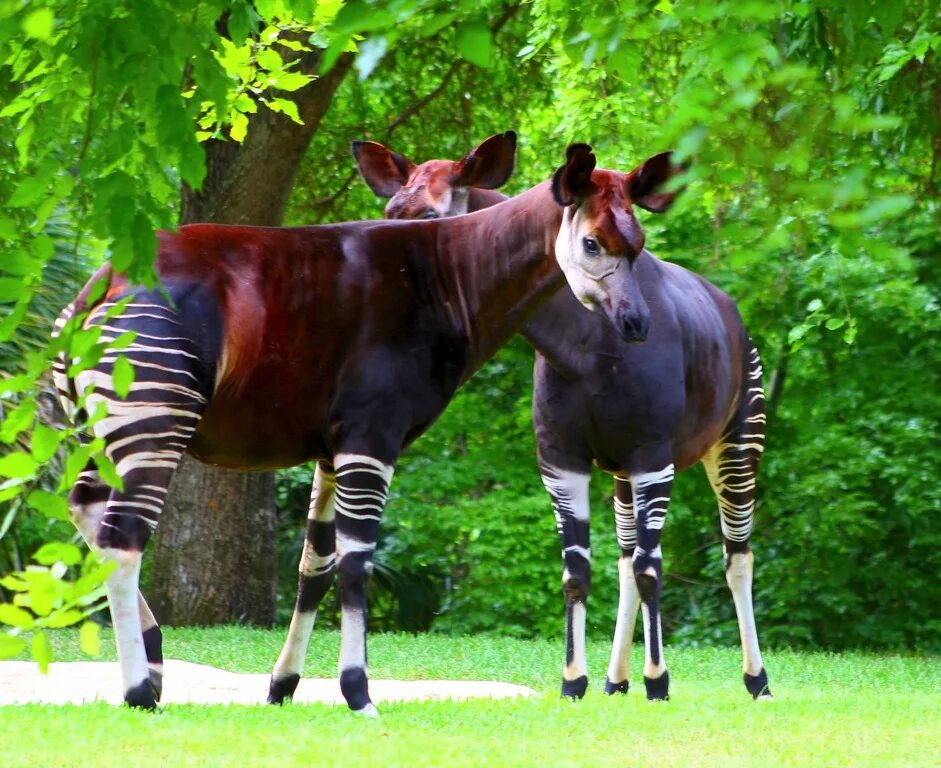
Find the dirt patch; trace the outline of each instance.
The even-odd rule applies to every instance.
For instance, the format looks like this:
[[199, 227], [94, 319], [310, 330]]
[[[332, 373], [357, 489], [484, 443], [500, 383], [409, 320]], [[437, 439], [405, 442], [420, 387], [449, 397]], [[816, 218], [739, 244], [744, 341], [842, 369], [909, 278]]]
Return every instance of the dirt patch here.
[[[31, 703], [78, 704], [102, 701], [118, 704], [122, 702], [122, 689], [118, 665], [114, 662], [66, 662], [50, 664], [49, 675], [42, 675], [34, 661], [0, 662], [0, 705]], [[183, 703], [263, 705], [267, 696], [269, 675], [234, 673], [210, 666], [169, 659], [165, 663], [162, 704]], [[474, 698], [495, 699], [537, 695], [535, 691], [523, 686], [491, 681], [429, 680], [409, 681], [369, 679], [370, 696], [375, 703], [400, 701], [463, 700]], [[344, 704], [337, 679], [301, 679], [293, 700], [300, 703], [318, 702]]]

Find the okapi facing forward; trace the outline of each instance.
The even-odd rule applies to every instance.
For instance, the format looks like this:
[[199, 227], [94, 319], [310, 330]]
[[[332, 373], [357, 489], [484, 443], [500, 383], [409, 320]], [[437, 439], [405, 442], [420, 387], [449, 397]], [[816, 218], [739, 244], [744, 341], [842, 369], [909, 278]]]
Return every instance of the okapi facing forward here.
[[[603, 312], [629, 337], [647, 314], [633, 279], [638, 227], [628, 212], [629, 175], [595, 171], [590, 146], [573, 144], [553, 179], [517, 197], [503, 211], [432, 222], [358, 222], [292, 229], [194, 224], [160, 236], [156, 266], [162, 289], [147, 290], [104, 267], [57, 320], [57, 332], [68, 332], [69, 318], [90, 309], [82, 325], [97, 324], [108, 342], [131, 329], [138, 337], [125, 351], [137, 375], [126, 399], [115, 395], [112, 374], [116, 353], [108, 353], [94, 368], [67, 379], [65, 361], [58, 362], [57, 387], [89, 413], [103, 405], [108, 415], [93, 426], [124, 485], [110, 489], [91, 463], [81, 475], [70, 496], [72, 514], [83, 535], [118, 565], [107, 585], [127, 704], [153, 709], [160, 694], [162, 666], [161, 633], [137, 589], [142, 550], [158, 520], [172, 473], [185, 449], [204, 462], [240, 469], [270, 469], [318, 459], [294, 622], [272, 677], [268, 701], [280, 702], [296, 689], [317, 606], [338, 572], [342, 607], [340, 686], [351, 709], [372, 714], [366, 671], [365, 589], [394, 465], [401, 451], [439, 416], [459, 386], [515, 332], [530, 311], [565, 282], [554, 248], [560, 232], [565, 243], [572, 216], [554, 200], [580, 201], [601, 221], [611, 222], [609, 255], [567, 254], [562, 270], [577, 284], [576, 274], [606, 265], [597, 285]], [[104, 297], [91, 302], [91, 289], [105, 280]]]
[[[584, 309], [569, 290], [559, 290], [520, 330], [536, 350], [533, 407], [539, 466], [556, 515], [564, 562], [563, 585], [567, 616], [567, 648], [561, 693], [579, 699], [588, 687], [585, 654], [585, 608], [591, 581], [589, 534], [589, 475], [592, 462], [614, 475], [616, 532], [622, 555], [619, 561], [620, 602], [605, 692], [628, 692], [629, 657], [638, 605], [642, 606], [645, 635], [644, 683], [648, 699], [668, 699], [669, 678], [662, 652], [659, 609], [662, 575], [660, 533], [666, 516], [674, 474], [702, 460], [719, 504], [727, 578], [737, 612], [743, 651], [744, 684], [753, 697], [771, 697], [758, 643], [751, 594], [753, 558], [749, 545], [754, 509], [755, 477], [764, 441], [764, 402], [759, 359], [731, 299], [706, 280], [678, 266], [661, 261], [642, 248], [643, 235], [638, 228], [636, 275], [649, 309], [650, 329], [644, 344], [627, 343], [599, 316]], [[389, 218], [453, 216], [495, 205], [507, 197], [489, 190], [468, 189], [467, 167], [475, 168], [475, 178], [506, 181], [512, 171], [515, 143], [500, 134], [487, 140], [460, 161], [433, 160], [417, 165], [376, 142], [353, 142], [353, 154], [368, 185], [379, 194], [391, 197], [385, 213]], [[556, 244], [559, 261], [579, 249], [600, 255], [611, 251], [612, 233], [592, 211], [590, 199], [566, 210], [567, 235]], [[669, 155], [657, 155], [632, 174], [634, 183], [652, 171], [659, 179], [668, 174]], [[670, 206], [671, 194], [631, 197], [640, 206], [659, 213]]]

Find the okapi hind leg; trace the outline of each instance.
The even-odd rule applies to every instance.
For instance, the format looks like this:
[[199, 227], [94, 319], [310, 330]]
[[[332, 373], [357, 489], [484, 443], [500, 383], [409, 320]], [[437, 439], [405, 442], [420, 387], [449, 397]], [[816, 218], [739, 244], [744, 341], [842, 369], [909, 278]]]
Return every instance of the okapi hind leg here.
[[341, 644], [339, 664], [340, 690], [352, 711], [375, 717], [378, 713], [370, 699], [368, 691], [366, 630], [366, 588], [373, 569], [373, 557], [377, 540], [381, 515], [387, 499], [394, 467], [371, 456], [339, 452], [335, 457], [336, 485], [335, 510], [337, 568], [341, 603]]
[[669, 700], [669, 675], [663, 655], [662, 633], [659, 604], [663, 578], [660, 538], [668, 507], [674, 474], [674, 467], [672, 462], [660, 470], [630, 475], [637, 528], [637, 541], [632, 560], [632, 568], [637, 589], [640, 596], [644, 626], [645, 646], [644, 680], [647, 700]]
[[[112, 374], [117, 355], [108, 351], [94, 368], [78, 373], [74, 382], [77, 396], [87, 395], [85, 409], [93, 414], [103, 407], [106, 415], [92, 425], [93, 434], [105, 442], [105, 454], [113, 463], [123, 487], [110, 489], [101, 515], [94, 527], [94, 543], [104, 556], [118, 564], [106, 583], [124, 687], [124, 699], [130, 706], [155, 709], [162, 678], [152, 675], [153, 654], [157, 652], [156, 632], [144, 637], [145, 625], [153, 619], [149, 609], [142, 611], [138, 588], [142, 552], [158, 521], [172, 476], [204, 410], [213, 379], [214, 359], [198, 340], [188, 337], [186, 327], [174, 311], [150, 298], [140, 297], [126, 305], [121, 315], [107, 319], [108, 303], [95, 308], [88, 322], [101, 324], [103, 341], [111, 341], [126, 330], [135, 330], [138, 336], [122, 353], [134, 367], [134, 380], [124, 398], [116, 394]], [[78, 483], [74, 494], [82, 495]]]
[[754, 699], [771, 699], [771, 693], [759, 646], [753, 605], [752, 590], [754, 556], [749, 544], [754, 520], [757, 468], [763, 451], [765, 418], [760, 362], [756, 351], [752, 349], [745, 396], [739, 409], [720, 441], [702, 459], [709, 480], [718, 501], [727, 582], [735, 605], [743, 654], [743, 676], [745, 687]]
[[[69, 496], [69, 506], [73, 522], [89, 547], [94, 547], [98, 529], [105, 512], [111, 489], [102, 481], [94, 462], [89, 462], [88, 466], [81, 472]], [[163, 671], [162, 634], [158, 624], [142, 593], [138, 590], [138, 609], [151, 686], [157, 701], [161, 699]]]
[[621, 554], [618, 561], [619, 585], [619, 600], [617, 618], [604, 693], [611, 695], [619, 693], [626, 694], [629, 688], [630, 656], [640, 596], [634, 576], [632, 560], [636, 544], [636, 522], [630, 478], [616, 476], [614, 505], [616, 533]]
[[285, 643], [273, 670], [267, 700], [269, 704], [282, 704], [286, 698], [292, 698], [300, 679], [319, 605], [333, 582], [336, 570], [335, 501], [336, 477], [332, 465], [320, 461], [316, 466], [310, 501], [305, 542], [299, 566], [299, 579], [297, 601]]
[[588, 683], [585, 628], [587, 612], [587, 601], [590, 590], [591, 576], [589, 525], [590, 514], [589, 493], [590, 474], [558, 469], [541, 462], [541, 472], [543, 483], [551, 499], [562, 549], [563, 569], [562, 585], [566, 611], [566, 656], [561, 691], [563, 697], [578, 699], [584, 698]]

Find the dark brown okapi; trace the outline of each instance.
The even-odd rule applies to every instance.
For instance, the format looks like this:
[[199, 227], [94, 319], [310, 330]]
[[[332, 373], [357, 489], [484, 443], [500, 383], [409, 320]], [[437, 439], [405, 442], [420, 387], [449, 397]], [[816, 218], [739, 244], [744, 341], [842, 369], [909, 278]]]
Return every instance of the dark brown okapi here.
[[[650, 328], [644, 344], [626, 343], [599, 315], [585, 310], [569, 290], [558, 291], [520, 330], [536, 350], [533, 411], [540, 471], [556, 515], [564, 561], [563, 587], [567, 614], [567, 645], [562, 694], [581, 698], [587, 687], [585, 656], [585, 606], [591, 583], [588, 486], [591, 463], [614, 475], [616, 528], [619, 546], [620, 605], [605, 690], [610, 693], [628, 691], [629, 656], [638, 604], [643, 608], [646, 651], [644, 673], [647, 698], [668, 699], [669, 678], [663, 658], [658, 604], [662, 583], [660, 533], [667, 511], [673, 474], [702, 460], [719, 503], [727, 579], [737, 611], [743, 651], [744, 683], [754, 698], [771, 695], [757, 640], [751, 592], [753, 558], [749, 545], [754, 507], [755, 476], [764, 440], [764, 402], [759, 359], [731, 298], [705, 280], [642, 249], [643, 235], [635, 223], [623, 224], [631, 212], [609, 205], [601, 217], [593, 209], [599, 196], [569, 202], [567, 242], [556, 244], [559, 258], [578, 250], [601, 255], [620, 245], [611, 223], [634, 239], [629, 248], [641, 251], [635, 265], [638, 283], [649, 308]], [[515, 146], [499, 135], [487, 140], [460, 161], [432, 160], [417, 165], [376, 142], [353, 142], [353, 153], [369, 186], [378, 194], [391, 197], [385, 216], [393, 218], [462, 215], [508, 199], [490, 190], [465, 189], [471, 183], [465, 167], [491, 182], [510, 177]], [[671, 174], [668, 153], [653, 157], [628, 177], [630, 201], [656, 213], [672, 203], [672, 193], [651, 194], [650, 175], [658, 182]], [[582, 295], [590, 295], [590, 283], [582, 287]]]
[[[440, 415], [459, 386], [508, 340], [537, 305], [583, 269], [586, 259], [568, 258], [560, 271], [554, 247], [566, 213], [553, 197], [598, 199], [590, 205], [603, 216], [608, 205], [625, 210], [625, 174], [592, 172], [596, 161], [588, 145], [572, 145], [555, 177], [508, 202], [504, 210], [439, 221], [366, 221], [310, 227], [272, 228], [199, 224], [160, 234], [156, 264], [160, 286], [149, 291], [104, 266], [56, 321], [57, 336], [77, 327], [99, 326], [107, 343], [132, 330], [137, 338], [120, 352], [134, 365], [135, 379], [125, 398], [116, 393], [113, 374], [118, 352], [111, 348], [92, 369], [68, 376], [66, 359], [57, 363], [56, 383], [68, 402], [88, 413], [105, 412], [91, 427], [117, 470], [121, 487], [109, 488], [92, 462], [79, 477], [70, 497], [73, 518], [86, 539], [118, 565], [107, 584], [126, 703], [152, 709], [159, 697], [162, 671], [161, 633], [138, 590], [142, 550], [157, 523], [172, 473], [185, 449], [204, 462], [240, 469], [271, 469], [317, 460], [295, 617], [271, 680], [269, 702], [281, 702], [296, 689], [317, 606], [338, 572], [342, 609], [340, 686], [351, 709], [373, 715], [366, 675], [365, 590], [388, 488], [399, 453]], [[622, 333], [632, 335], [646, 315], [633, 278], [633, 219], [617, 220], [626, 229], [607, 257], [601, 292], [606, 314]]]

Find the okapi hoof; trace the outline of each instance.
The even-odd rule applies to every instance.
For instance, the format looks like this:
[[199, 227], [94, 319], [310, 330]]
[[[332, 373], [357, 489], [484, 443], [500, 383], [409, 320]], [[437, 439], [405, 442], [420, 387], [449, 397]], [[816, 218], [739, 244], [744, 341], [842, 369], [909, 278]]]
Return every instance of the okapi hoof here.
[[665, 701], [669, 700], [669, 674], [667, 670], [659, 678], [650, 678], [644, 675], [644, 680], [646, 692], [646, 697], [648, 701]]
[[561, 697], [568, 698], [573, 700], [579, 700], [583, 698], [587, 690], [588, 684], [588, 677], [584, 675], [573, 680], [563, 679], [561, 691]]
[[629, 681], [625, 680], [621, 682], [615, 683], [608, 679], [606, 679], [604, 690], [605, 694], [609, 695], [622, 694], [627, 694], [629, 689]]
[[292, 699], [294, 693], [298, 685], [300, 678], [300, 674], [292, 674], [280, 679], [272, 678], [269, 687], [269, 693], [267, 699], [267, 704], [278, 705], [283, 705], [285, 699]]
[[340, 684], [341, 692], [353, 712], [360, 713], [366, 716], [374, 716], [378, 714], [369, 697], [368, 690], [368, 680], [364, 669], [360, 667], [352, 667], [341, 671], [340, 678]]
[[152, 711], [156, 709], [156, 703], [159, 697], [153, 686], [152, 681], [148, 678], [137, 685], [125, 691], [124, 696], [125, 703], [132, 708], [143, 709]]
[[743, 675], [745, 687], [755, 700], [762, 699], [772, 699], [773, 697], [769, 688], [767, 674], [763, 667], [757, 676], [749, 675], [746, 671]]

